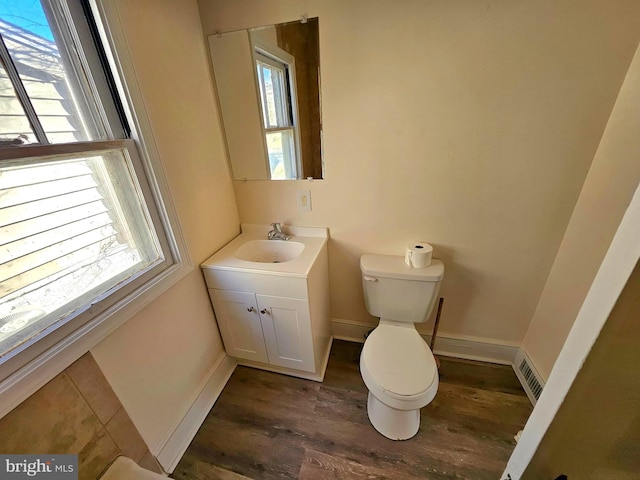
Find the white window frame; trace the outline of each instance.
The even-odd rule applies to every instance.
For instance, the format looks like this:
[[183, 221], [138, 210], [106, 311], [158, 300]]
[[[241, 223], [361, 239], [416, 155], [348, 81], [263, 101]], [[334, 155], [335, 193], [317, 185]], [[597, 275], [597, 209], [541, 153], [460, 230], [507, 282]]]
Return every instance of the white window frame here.
[[[124, 33], [114, 0], [90, 0], [91, 6], [131, 130], [131, 141], [113, 141], [117, 143], [135, 142], [145, 176], [167, 239], [172, 260], [171, 264], [161, 272], [78, 327], [70, 328], [63, 338], [45, 337], [44, 351], [26, 349], [23, 357], [16, 356], [18, 368], [0, 382], [0, 419], [114, 331], [152, 301], [194, 269], [192, 264], [171, 197], [159, 154], [140, 90]], [[92, 314], [90, 307], [85, 313]]]
[[[287, 52], [277, 46], [264, 41], [255, 35], [250, 34], [251, 51], [253, 64], [252, 69], [255, 80], [256, 92], [259, 108], [261, 115], [260, 122], [262, 129], [262, 138], [264, 145], [265, 159], [267, 163], [267, 170], [270, 176], [271, 169], [269, 162], [266, 138], [267, 133], [292, 129], [294, 134], [294, 142], [296, 175], [293, 179], [299, 179], [302, 171], [302, 164], [301, 145], [297, 96], [296, 72], [295, 67], [295, 58]], [[264, 115], [262, 97], [256, 71], [256, 66], [258, 61], [262, 56], [286, 67], [288, 76], [290, 105], [292, 113], [292, 127], [267, 129], [264, 122]]]

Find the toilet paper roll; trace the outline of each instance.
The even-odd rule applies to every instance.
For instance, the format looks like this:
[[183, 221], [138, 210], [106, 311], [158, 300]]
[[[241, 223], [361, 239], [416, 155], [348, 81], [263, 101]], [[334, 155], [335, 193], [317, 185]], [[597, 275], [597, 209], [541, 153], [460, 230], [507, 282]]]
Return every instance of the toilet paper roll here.
[[406, 245], [405, 256], [405, 263], [412, 268], [427, 268], [431, 263], [433, 248], [430, 244], [422, 242], [411, 242]]

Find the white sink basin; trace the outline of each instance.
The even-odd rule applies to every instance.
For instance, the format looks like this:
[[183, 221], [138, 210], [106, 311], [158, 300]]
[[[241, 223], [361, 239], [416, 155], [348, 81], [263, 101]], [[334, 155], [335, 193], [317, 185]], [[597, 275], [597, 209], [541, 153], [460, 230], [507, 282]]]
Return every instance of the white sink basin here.
[[[328, 240], [328, 229], [324, 227], [308, 227], [286, 226], [284, 231], [290, 235], [290, 240], [267, 240], [268, 232], [272, 229], [271, 225], [242, 224], [242, 233], [201, 264], [209, 288], [246, 291], [247, 274], [255, 274], [307, 278], [319, 257], [324, 256], [322, 261], [326, 262], [326, 248]], [[219, 276], [226, 277], [225, 281], [220, 280]], [[277, 288], [273, 294], [277, 296]], [[242, 281], [238, 280], [242, 276]]]
[[260, 263], [284, 263], [295, 259], [301, 254], [305, 247], [303, 243], [295, 241], [271, 240], [251, 240], [244, 243], [235, 251], [234, 256], [241, 260]]

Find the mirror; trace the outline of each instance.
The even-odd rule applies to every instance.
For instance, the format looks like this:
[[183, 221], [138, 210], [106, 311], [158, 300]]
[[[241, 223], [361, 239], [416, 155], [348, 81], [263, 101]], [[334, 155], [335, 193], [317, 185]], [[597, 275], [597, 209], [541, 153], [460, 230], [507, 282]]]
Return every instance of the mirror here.
[[213, 35], [209, 37], [209, 45], [227, 145], [234, 180], [289, 180], [310, 178], [323, 179], [318, 26], [318, 18], [304, 18], [299, 21]]

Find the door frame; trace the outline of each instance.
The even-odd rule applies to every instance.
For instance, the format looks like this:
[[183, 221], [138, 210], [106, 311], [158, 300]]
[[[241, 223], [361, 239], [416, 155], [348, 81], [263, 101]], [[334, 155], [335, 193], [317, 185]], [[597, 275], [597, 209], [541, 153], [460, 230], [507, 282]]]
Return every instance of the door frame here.
[[501, 477], [502, 480], [516, 480], [522, 476], [559, 409], [607, 320], [616, 302], [640, 257], [640, 185], [638, 185], [634, 195], [619, 225], [615, 235], [558, 357], [542, 392]]

